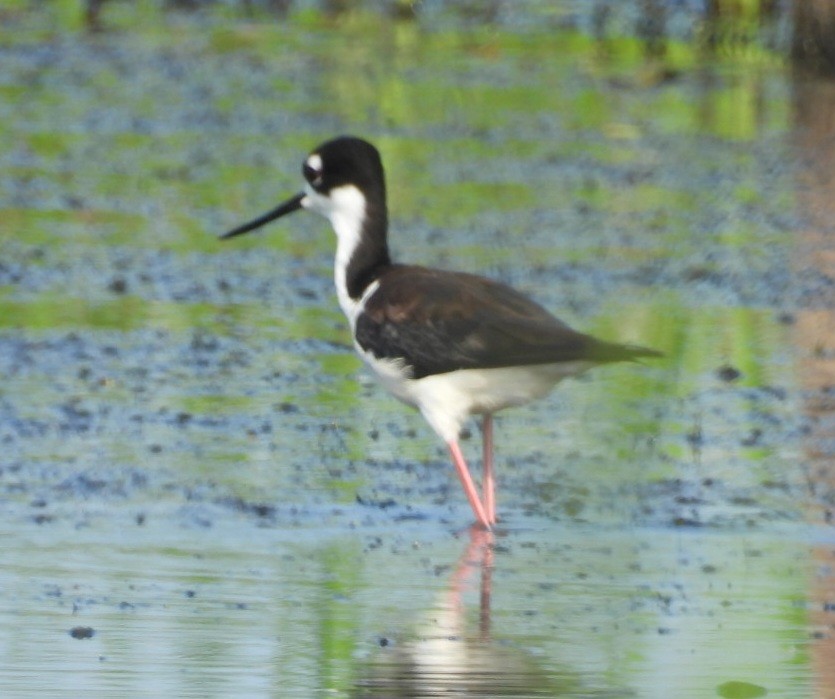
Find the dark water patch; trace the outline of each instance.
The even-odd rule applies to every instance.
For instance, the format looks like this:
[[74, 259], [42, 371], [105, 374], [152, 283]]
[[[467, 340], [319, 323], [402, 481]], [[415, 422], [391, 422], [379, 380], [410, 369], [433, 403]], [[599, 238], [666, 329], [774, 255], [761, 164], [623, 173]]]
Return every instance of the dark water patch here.
[[91, 639], [95, 634], [95, 630], [91, 627], [77, 626], [74, 627], [68, 632], [71, 637], [78, 640], [82, 640]]

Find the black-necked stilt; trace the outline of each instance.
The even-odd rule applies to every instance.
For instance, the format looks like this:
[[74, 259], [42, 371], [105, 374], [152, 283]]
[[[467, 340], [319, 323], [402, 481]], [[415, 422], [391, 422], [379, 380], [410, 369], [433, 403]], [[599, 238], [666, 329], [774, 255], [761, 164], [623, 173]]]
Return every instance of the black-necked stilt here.
[[[384, 171], [377, 148], [362, 139], [344, 136], [323, 143], [305, 159], [302, 170], [306, 183], [305, 189], [271, 211], [222, 235], [223, 239], [243, 234], [303, 207], [328, 218], [337, 236], [334, 276], [338, 300], [350, 324], [357, 352], [394, 396], [417, 409], [448, 446], [455, 468], [478, 522], [488, 528], [496, 522], [492, 416], [496, 411], [544, 397], [560, 379], [579, 373], [596, 364], [655, 356], [661, 353], [642, 347], [604, 342], [573, 330], [535, 303], [508, 286], [476, 275], [392, 263], [387, 246], [388, 225]], [[474, 413], [483, 416], [483, 494], [480, 498], [459, 446], [459, 434], [465, 420]]]

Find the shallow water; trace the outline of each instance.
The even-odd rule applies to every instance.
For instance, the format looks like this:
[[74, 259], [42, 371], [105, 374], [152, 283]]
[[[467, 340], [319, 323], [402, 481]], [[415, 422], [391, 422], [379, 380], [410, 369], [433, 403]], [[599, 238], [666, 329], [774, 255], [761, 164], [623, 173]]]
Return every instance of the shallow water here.
[[[4, 696], [306, 696], [827, 697], [835, 695], [835, 533], [832, 528], [835, 367], [830, 192], [832, 89], [788, 70], [779, 54], [758, 44], [712, 54], [687, 38], [672, 38], [661, 60], [630, 35], [595, 40], [577, 3], [528, 4], [513, 21], [447, 20], [436, 6], [421, 22], [393, 22], [371, 12], [326, 19], [308, 7], [279, 22], [218, 7], [196, 14], [161, 13], [148, 3], [107, 3], [101, 33], [82, 32], [70, 3], [6, 9], [0, 28], [0, 377], [0, 689]], [[502, 415], [497, 424], [500, 526], [492, 543], [468, 532], [470, 513], [441, 447], [420, 418], [381, 393], [356, 360], [331, 288], [332, 235], [323, 222], [301, 214], [249, 238], [220, 244], [216, 235], [296, 192], [303, 153], [323, 139], [349, 130], [378, 142], [388, 169], [393, 249], [401, 259], [488, 274], [521, 288], [575, 326], [609, 339], [647, 344], [666, 352], [664, 361], [606, 368], [562, 386], [546, 401]], [[478, 430], [464, 448], [476, 459]]]
[[[814, 696], [814, 648], [828, 632], [819, 592], [830, 574], [813, 557], [831, 551], [831, 542], [816, 541], [815, 529], [796, 527], [768, 531], [701, 531], [638, 527], [619, 529], [512, 518], [497, 540], [485, 602], [478, 563], [466, 531], [456, 538], [432, 526], [404, 523], [310, 529], [309, 525], [264, 526], [214, 510], [211, 526], [184, 525], [163, 511], [139, 525], [116, 506], [95, 521], [61, 533], [53, 526], [12, 526], [4, 533], [5, 557], [2, 610], [3, 686], [8, 696], [44, 696], [60, 688], [93, 696], [265, 696], [311, 696], [327, 692], [356, 696], [431, 696], [451, 689], [478, 695], [477, 687], [493, 686], [492, 696], [713, 696], [715, 688], [731, 681], [759, 684], [777, 696]], [[93, 638], [76, 641], [68, 632], [81, 626], [94, 629]]]

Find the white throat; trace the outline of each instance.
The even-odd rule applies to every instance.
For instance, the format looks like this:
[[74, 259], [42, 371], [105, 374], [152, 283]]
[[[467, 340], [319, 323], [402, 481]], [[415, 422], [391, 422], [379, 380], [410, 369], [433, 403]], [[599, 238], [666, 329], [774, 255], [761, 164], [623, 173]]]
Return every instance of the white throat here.
[[347, 268], [356, 250], [360, 243], [366, 214], [366, 198], [360, 190], [353, 185], [345, 185], [333, 189], [326, 195], [320, 194], [308, 186], [301, 204], [304, 208], [325, 216], [330, 222], [337, 237], [337, 245], [334, 268], [334, 279], [338, 300], [353, 329], [356, 316], [359, 309], [359, 302], [351, 299], [347, 287]]

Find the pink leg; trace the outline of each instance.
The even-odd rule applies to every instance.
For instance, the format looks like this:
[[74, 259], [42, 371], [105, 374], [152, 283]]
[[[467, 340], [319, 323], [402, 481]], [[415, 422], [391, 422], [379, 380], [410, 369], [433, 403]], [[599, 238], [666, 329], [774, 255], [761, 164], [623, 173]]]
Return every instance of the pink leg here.
[[492, 415], [488, 413], [483, 416], [482, 428], [483, 434], [483, 502], [486, 515], [490, 524], [494, 524], [496, 520], [495, 482], [493, 459], [493, 426]]
[[488, 529], [490, 529], [490, 521], [480, 500], [475, 487], [470, 473], [457, 442], [452, 441], [447, 444], [458, 475], [467, 497], [478, 522]]

